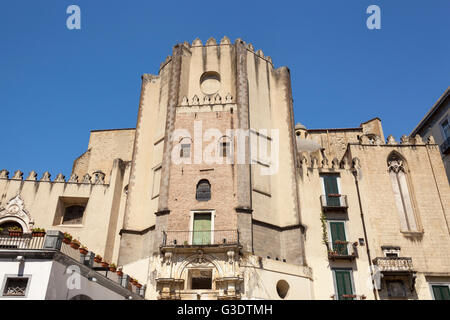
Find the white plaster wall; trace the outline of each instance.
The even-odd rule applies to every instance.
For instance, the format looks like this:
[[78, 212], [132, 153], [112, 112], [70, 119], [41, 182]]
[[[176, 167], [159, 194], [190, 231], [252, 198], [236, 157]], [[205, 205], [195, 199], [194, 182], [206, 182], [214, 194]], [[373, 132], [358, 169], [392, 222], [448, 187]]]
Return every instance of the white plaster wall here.
[[[31, 279], [29, 280], [27, 296], [25, 297], [3, 297], [3, 291], [1, 293], [0, 300], [44, 300], [46, 293], [53, 261], [31, 260], [25, 260], [24, 264], [23, 275], [31, 275]], [[14, 259], [0, 259], [0, 283], [4, 285], [6, 275], [18, 275], [19, 269], [19, 262]]]

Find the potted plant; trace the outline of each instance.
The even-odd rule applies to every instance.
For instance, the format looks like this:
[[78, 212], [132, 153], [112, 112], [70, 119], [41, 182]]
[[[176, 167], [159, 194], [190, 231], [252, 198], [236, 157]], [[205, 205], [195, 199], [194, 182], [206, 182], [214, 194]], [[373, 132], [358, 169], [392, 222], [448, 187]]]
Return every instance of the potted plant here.
[[120, 277], [124, 276], [123, 275], [122, 267], [120, 267], [117, 271], [117, 275]]
[[22, 229], [16, 226], [8, 228], [9, 234], [12, 237], [20, 237], [24, 234], [23, 233]]
[[97, 254], [94, 258], [94, 261], [97, 263], [101, 263], [102, 261], [102, 257], [101, 256]]
[[72, 240], [72, 236], [68, 233], [65, 232], [63, 238], [62, 242], [68, 244], [70, 244]]
[[70, 244], [70, 245], [73, 249], [77, 249], [79, 248], [81, 243], [77, 239], [73, 239]]
[[79, 252], [84, 255], [86, 255], [88, 252], [88, 248], [86, 246], [82, 246], [79, 248]]
[[142, 287], [142, 283], [141, 285], [140, 283], [136, 281], [135, 284], [136, 287], [140, 289]]
[[130, 278], [130, 283], [134, 285], [137, 283], [137, 280], [131, 277]]
[[101, 262], [102, 267], [104, 268], [108, 268], [109, 267], [109, 263], [105, 262], [107, 261], [102, 261], [104, 262]]
[[44, 237], [46, 233], [45, 230], [46, 229], [40, 228], [33, 228], [32, 231], [32, 237]]
[[109, 271], [113, 272], [117, 272], [116, 271], [117, 266], [113, 263], [109, 264]]

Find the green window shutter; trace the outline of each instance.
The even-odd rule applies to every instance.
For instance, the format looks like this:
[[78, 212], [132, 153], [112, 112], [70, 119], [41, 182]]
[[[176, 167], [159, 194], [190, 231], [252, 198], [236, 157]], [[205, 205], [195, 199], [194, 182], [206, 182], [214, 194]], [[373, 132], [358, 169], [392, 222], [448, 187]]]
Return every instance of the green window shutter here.
[[339, 206], [340, 204], [340, 198], [335, 196], [327, 196], [331, 194], [335, 195], [340, 193], [339, 192], [337, 180], [337, 176], [335, 175], [323, 175], [323, 177], [325, 193], [327, 201], [327, 206]]
[[351, 277], [351, 272], [347, 270], [335, 270], [335, 278], [337, 289], [338, 299], [341, 300], [353, 300], [353, 298], [347, 297], [343, 297], [343, 295], [352, 295], [353, 293]]
[[435, 300], [450, 300], [450, 291], [449, 286], [438, 286], [433, 285], [432, 287]]
[[196, 245], [206, 245], [211, 243], [211, 214], [207, 213], [209, 214], [196, 214], [194, 215], [193, 234], [193, 244]]
[[345, 227], [345, 223], [343, 222], [330, 222], [330, 226], [331, 236], [332, 246], [333, 250], [337, 252], [342, 255], [348, 255], [347, 245], [346, 243], [342, 244], [338, 244], [334, 242], [339, 241], [346, 241]]

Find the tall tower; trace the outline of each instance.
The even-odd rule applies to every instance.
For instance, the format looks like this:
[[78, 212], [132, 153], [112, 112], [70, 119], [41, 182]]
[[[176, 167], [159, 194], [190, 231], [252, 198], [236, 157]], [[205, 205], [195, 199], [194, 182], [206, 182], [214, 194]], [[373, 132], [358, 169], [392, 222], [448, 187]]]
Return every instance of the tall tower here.
[[233, 44], [225, 36], [219, 44], [211, 37], [204, 46], [197, 38], [191, 45], [187, 43], [175, 45], [172, 53], [161, 66], [157, 76], [147, 74], [143, 77], [134, 148], [121, 242], [119, 264], [133, 265], [148, 273], [148, 283], [157, 298], [193, 298], [192, 294], [201, 294], [205, 297], [227, 298], [258, 297], [257, 284], [250, 274], [257, 268], [263, 272], [265, 268], [263, 261], [268, 261], [273, 271], [280, 264], [304, 267], [303, 235], [299, 205], [296, 172], [296, 155], [291, 88], [289, 70], [285, 67], [275, 69], [271, 59], [239, 39]]

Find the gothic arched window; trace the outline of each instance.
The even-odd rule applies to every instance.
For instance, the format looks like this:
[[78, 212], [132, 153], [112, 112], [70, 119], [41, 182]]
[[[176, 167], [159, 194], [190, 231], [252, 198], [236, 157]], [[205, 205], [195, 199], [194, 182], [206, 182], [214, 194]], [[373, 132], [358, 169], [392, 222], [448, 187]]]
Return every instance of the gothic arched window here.
[[200, 180], [198, 184], [197, 183], [196, 194], [196, 199], [199, 201], [207, 201], [211, 199], [211, 186], [208, 180], [204, 179], [205, 180]]
[[400, 219], [401, 231], [417, 231], [419, 230], [414, 211], [413, 198], [410, 186], [408, 182], [407, 170], [405, 168], [405, 161], [398, 153], [392, 152], [388, 158], [388, 169], [393, 189], [394, 196]]

